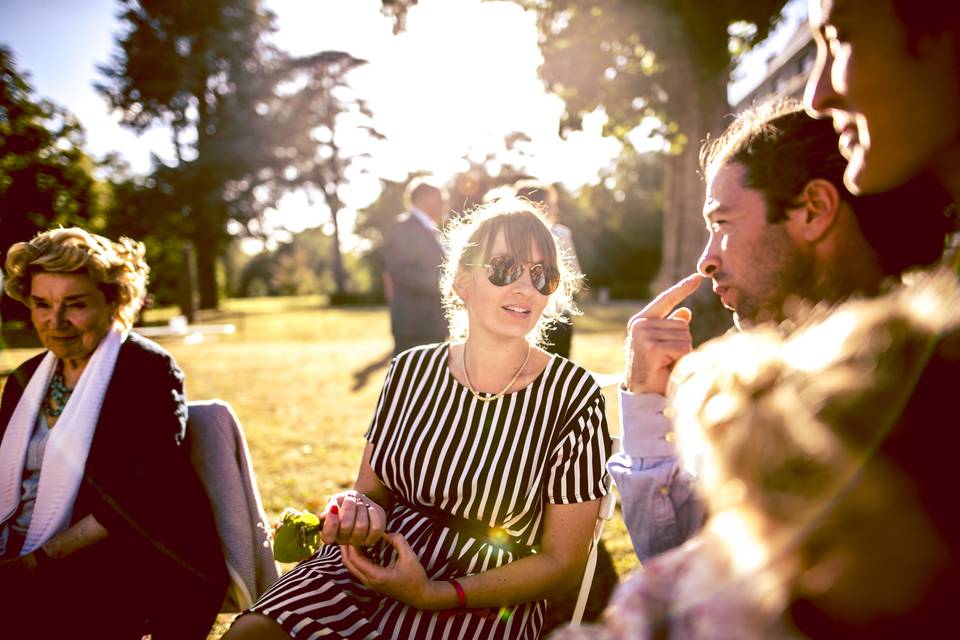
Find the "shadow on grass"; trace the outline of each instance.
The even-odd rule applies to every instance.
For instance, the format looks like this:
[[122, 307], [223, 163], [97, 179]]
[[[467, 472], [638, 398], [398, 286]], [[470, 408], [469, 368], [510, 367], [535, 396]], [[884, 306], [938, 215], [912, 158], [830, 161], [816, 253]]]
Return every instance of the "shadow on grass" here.
[[366, 385], [371, 375], [375, 372], [387, 366], [393, 357], [393, 352], [389, 351], [380, 358], [371, 362], [361, 369], [353, 372], [353, 384], [351, 388], [351, 392], [358, 392]]

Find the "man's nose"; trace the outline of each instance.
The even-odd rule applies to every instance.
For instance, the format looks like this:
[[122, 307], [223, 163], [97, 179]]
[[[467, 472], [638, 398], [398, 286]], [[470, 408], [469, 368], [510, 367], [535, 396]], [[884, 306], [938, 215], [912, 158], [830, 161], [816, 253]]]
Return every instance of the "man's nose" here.
[[719, 269], [720, 263], [719, 257], [714, 250], [714, 242], [710, 241], [706, 246], [697, 263], [697, 270], [700, 275], [707, 278], [711, 278], [715, 272]]
[[832, 83], [831, 74], [833, 59], [829, 51], [824, 48], [818, 52], [816, 61], [808, 78], [803, 97], [803, 103], [806, 110], [811, 117], [825, 117], [829, 109], [833, 107], [837, 96]]

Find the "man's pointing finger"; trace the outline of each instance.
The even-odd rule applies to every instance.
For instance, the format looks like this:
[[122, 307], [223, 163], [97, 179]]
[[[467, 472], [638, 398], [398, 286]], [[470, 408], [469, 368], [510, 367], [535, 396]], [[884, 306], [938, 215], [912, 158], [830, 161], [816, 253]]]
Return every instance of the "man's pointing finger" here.
[[696, 273], [688, 276], [661, 293], [657, 297], [641, 310], [637, 317], [646, 318], [666, 318], [670, 311], [698, 289], [704, 277]]

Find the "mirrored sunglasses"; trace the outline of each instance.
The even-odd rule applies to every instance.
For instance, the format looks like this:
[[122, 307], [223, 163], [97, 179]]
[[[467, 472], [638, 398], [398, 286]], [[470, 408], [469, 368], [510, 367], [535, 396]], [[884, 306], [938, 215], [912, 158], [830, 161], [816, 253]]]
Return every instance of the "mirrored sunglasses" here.
[[560, 273], [556, 267], [544, 265], [542, 262], [526, 263], [511, 255], [498, 255], [491, 258], [487, 264], [483, 265], [486, 269], [489, 282], [497, 287], [506, 286], [515, 282], [523, 275], [524, 269], [528, 267], [533, 287], [543, 295], [548, 296], [556, 290], [560, 283]]

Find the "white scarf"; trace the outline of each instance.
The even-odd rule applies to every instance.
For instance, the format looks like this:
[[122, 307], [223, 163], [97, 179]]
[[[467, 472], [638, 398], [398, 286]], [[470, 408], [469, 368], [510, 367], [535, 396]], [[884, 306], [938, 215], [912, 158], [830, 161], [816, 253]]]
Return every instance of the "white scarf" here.
[[[28, 532], [20, 555], [28, 554], [67, 527], [70, 519], [85, 467], [90, 445], [98, 422], [101, 406], [115, 366], [120, 346], [126, 335], [114, 327], [104, 337], [92, 355], [48, 439], [42, 463], [37, 496]], [[56, 368], [57, 356], [48, 351], [28, 383], [10, 419], [0, 449], [0, 523], [5, 522], [14, 515], [19, 505], [23, 470], [28, 445], [48, 385]]]

